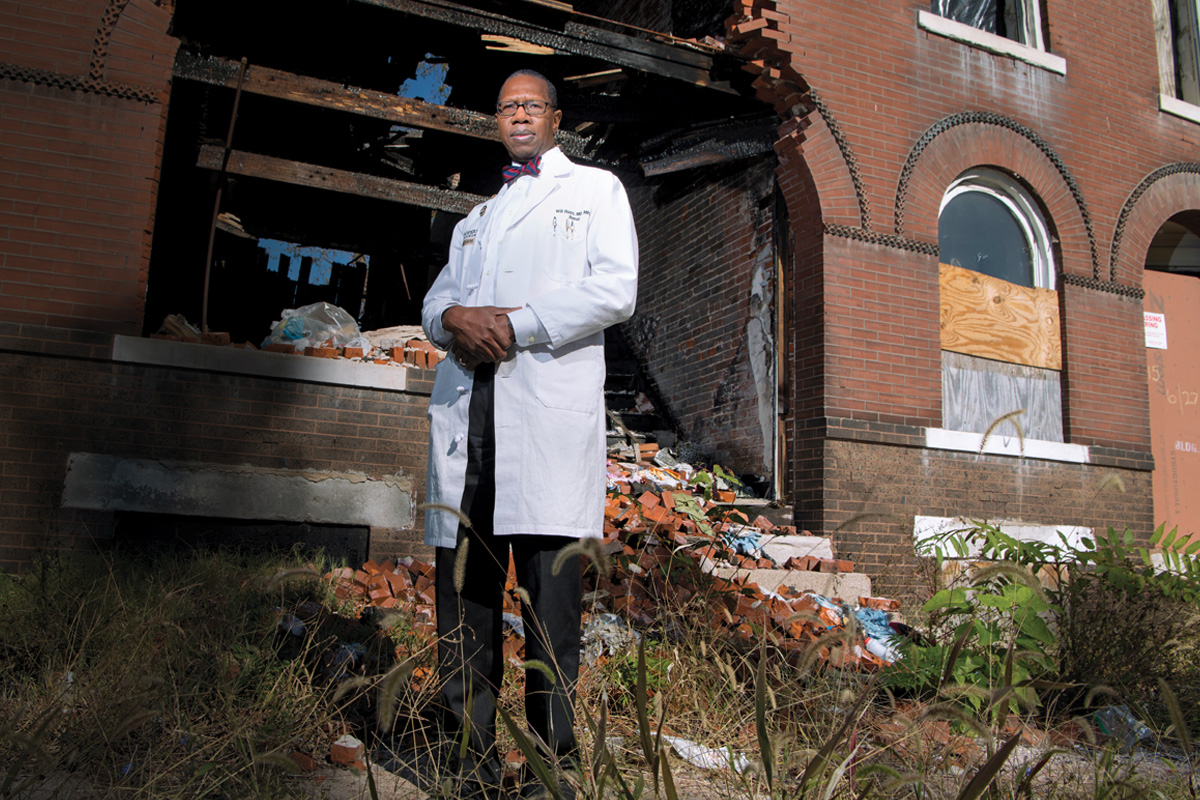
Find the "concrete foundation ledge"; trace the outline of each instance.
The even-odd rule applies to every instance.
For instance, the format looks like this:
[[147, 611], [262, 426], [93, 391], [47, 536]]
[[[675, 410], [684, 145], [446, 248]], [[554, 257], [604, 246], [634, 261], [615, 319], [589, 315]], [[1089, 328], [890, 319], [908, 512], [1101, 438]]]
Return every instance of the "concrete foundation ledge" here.
[[145, 459], [86, 453], [73, 453], [69, 456], [62, 498], [62, 507], [96, 510], [127, 511], [238, 519], [374, 526], [403, 529], [414, 526], [413, 482], [410, 477], [395, 475], [372, 477], [361, 473], [306, 470], [273, 469], [253, 466]]

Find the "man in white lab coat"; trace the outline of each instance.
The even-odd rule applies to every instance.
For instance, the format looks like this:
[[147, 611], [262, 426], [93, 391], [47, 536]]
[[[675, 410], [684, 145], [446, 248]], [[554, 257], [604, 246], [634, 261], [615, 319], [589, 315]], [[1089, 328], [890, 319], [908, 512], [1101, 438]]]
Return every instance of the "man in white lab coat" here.
[[468, 727], [472, 753], [458, 769], [467, 791], [495, 797], [501, 772], [495, 748], [495, 704], [503, 674], [501, 605], [510, 545], [516, 563], [518, 584], [528, 591], [530, 603], [522, 603], [527, 658], [545, 662], [556, 675], [553, 681], [535, 668], [526, 672], [526, 714], [530, 728], [562, 759], [575, 752], [573, 700], [579, 660], [581, 597], [579, 558], [571, 557], [556, 572], [552, 566], [558, 551], [578, 539], [601, 537], [605, 486], [604, 328], [630, 318], [636, 298], [638, 250], [632, 215], [623, 186], [610, 172], [572, 163], [553, 143], [562, 115], [552, 83], [537, 73], [521, 70], [503, 83], [496, 108], [501, 140], [513, 161], [499, 194], [473, 209], [454, 231], [449, 260], [423, 301], [423, 325], [431, 341], [452, 354], [439, 364], [430, 403], [430, 437], [427, 502], [464, 512], [470, 527], [448, 510], [431, 509], [426, 512], [426, 542], [437, 547], [439, 667], [452, 735]]

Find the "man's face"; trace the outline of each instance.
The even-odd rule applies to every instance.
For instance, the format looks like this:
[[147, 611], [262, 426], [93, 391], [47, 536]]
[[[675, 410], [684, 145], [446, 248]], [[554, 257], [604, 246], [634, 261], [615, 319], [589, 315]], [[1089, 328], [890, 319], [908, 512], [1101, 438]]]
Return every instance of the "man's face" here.
[[[555, 134], [558, 130], [562, 115], [561, 109], [550, 109], [541, 116], [532, 116], [521, 105], [513, 116], [497, 116], [502, 143], [514, 161], [523, 163], [555, 147]], [[538, 100], [549, 105], [548, 88], [544, 82], [532, 76], [520, 75], [509, 79], [502, 87], [498, 102]]]

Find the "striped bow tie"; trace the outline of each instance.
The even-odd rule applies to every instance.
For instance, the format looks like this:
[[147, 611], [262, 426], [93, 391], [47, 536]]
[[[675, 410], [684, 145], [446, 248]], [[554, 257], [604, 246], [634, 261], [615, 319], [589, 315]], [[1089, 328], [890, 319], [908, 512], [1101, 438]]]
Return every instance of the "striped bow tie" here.
[[532, 159], [519, 166], [511, 165], [503, 169], [503, 176], [506, 183], [513, 181], [521, 175], [528, 174], [535, 177], [539, 175], [540, 171], [540, 156], [537, 156]]

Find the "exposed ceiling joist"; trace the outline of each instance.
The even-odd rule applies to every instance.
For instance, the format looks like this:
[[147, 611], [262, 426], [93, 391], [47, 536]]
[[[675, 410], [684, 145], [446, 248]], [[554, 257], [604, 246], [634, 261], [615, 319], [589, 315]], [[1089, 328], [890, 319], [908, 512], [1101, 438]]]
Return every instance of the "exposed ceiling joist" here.
[[357, 0], [362, 2], [425, 18], [472, 29], [483, 33], [508, 37], [563, 52], [583, 56], [733, 94], [738, 93], [729, 83], [712, 79], [713, 60], [712, 55], [660, 42], [647, 40], [571, 21], [566, 21], [560, 31], [502, 15], [468, 7], [444, 0]]
[[[247, 68], [242, 88], [244, 92], [373, 117], [400, 124], [499, 141], [497, 122], [491, 115], [428, 103], [423, 101], [372, 90], [353, 87], [251, 64]], [[174, 70], [175, 77], [236, 89], [240, 65], [236, 62], [215, 57], [203, 57], [181, 48], [177, 54]]]
[[[486, 200], [484, 196], [373, 176], [240, 151], [231, 151], [225, 169], [227, 173], [322, 189], [346, 194], [435, 209], [456, 214], [465, 214], [477, 204]], [[207, 145], [200, 148], [197, 166], [215, 171], [221, 169], [224, 150], [220, 146]]]
[[[373, 90], [357, 88], [261, 66], [248, 66], [241, 89], [245, 92], [386, 120], [397, 124], [464, 135], [499, 142], [498, 128], [494, 116], [464, 109], [438, 105]], [[181, 48], [177, 54], [174, 70], [175, 77], [233, 89], [237, 87], [240, 65], [232, 60], [201, 56]], [[588, 139], [570, 131], [560, 130], [557, 141], [566, 154], [586, 158], [592, 155]]]

